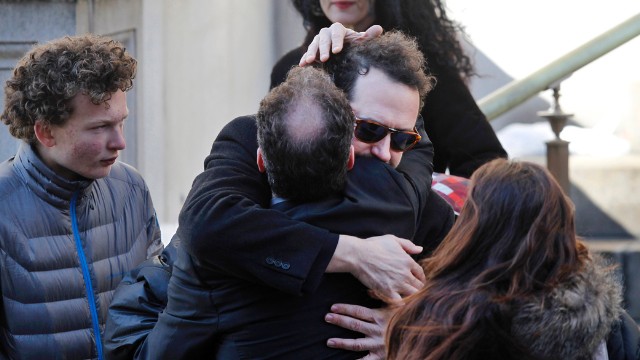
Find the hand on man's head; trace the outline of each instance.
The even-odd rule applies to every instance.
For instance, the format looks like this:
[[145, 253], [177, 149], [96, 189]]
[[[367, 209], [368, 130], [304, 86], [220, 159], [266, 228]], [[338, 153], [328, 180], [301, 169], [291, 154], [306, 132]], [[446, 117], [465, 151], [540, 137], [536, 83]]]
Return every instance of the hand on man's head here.
[[331, 54], [336, 54], [342, 51], [345, 42], [349, 42], [362, 41], [380, 36], [383, 32], [383, 28], [378, 25], [373, 25], [363, 32], [359, 32], [345, 27], [339, 23], [333, 23], [329, 28], [324, 28], [317, 34], [309, 45], [306, 52], [299, 61], [299, 66], [304, 66], [318, 61], [325, 62], [329, 59]]

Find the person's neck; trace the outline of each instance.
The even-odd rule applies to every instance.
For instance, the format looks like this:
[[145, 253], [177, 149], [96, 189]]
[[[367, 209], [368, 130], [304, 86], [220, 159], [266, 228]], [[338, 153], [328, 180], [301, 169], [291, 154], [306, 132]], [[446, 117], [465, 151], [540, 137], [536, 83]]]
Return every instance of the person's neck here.
[[35, 154], [41, 159], [43, 163], [53, 171], [60, 176], [69, 180], [77, 180], [81, 178], [78, 174], [64, 167], [57, 163], [51, 153], [51, 150], [39, 143], [35, 143], [37, 144], [31, 146]]

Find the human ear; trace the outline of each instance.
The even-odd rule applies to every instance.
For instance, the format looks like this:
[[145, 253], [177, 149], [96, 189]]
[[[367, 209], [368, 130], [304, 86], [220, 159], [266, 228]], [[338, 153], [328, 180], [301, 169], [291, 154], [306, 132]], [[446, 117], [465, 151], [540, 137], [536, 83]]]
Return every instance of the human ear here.
[[347, 166], [347, 170], [351, 170], [353, 167], [355, 163], [355, 153], [354, 146], [352, 145], [350, 145], [349, 157], [348, 159]]
[[53, 147], [56, 143], [55, 138], [53, 135], [50, 124], [46, 124], [41, 120], [36, 120], [34, 125], [34, 129], [35, 135], [39, 142], [46, 147]]
[[262, 148], [258, 147], [257, 152], [257, 160], [258, 170], [262, 173], [264, 173], [266, 169], [265, 170], [264, 162], [262, 154], [261, 149]]

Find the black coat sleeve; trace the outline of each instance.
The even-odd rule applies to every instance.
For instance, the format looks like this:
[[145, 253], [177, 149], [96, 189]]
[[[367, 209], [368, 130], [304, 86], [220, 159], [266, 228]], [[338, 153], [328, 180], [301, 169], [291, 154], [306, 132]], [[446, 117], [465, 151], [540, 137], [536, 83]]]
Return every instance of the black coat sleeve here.
[[431, 255], [444, 238], [449, 232], [453, 225], [455, 220], [454, 212], [450, 205], [435, 191], [431, 191], [421, 217], [417, 220], [419, 221], [417, 231], [413, 242], [418, 245], [423, 246], [423, 252], [413, 258], [422, 259]]
[[[179, 216], [178, 234], [186, 251], [196, 258], [204, 266], [210, 265], [228, 271], [229, 275], [263, 284], [293, 294], [309, 293], [315, 290], [337, 246], [338, 236], [326, 230], [293, 220], [279, 211], [268, 209], [271, 196], [271, 191], [265, 176], [259, 172], [256, 163], [257, 140], [255, 117], [242, 117], [234, 120], [222, 129], [212, 146], [211, 154], [205, 159], [205, 171], [197, 176]], [[276, 267], [270, 259], [280, 259], [290, 264], [289, 268]]]
[[507, 154], [500, 143], [493, 129], [477, 105], [468, 88], [459, 75], [450, 70], [432, 66], [432, 73], [437, 77], [437, 83], [432, 91], [427, 95], [422, 112], [427, 133], [433, 142], [435, 151], [434, 162], [434, 171], [444, 173], [448, 167], [451, 174], [469, 178], [474, 171], [483, 164], [498, 157], [506, 158]]
[[412, 149], [404, 153], [400, 163], [395, 169], [402, 174], [413, 189], [417, 198], [418, 210], [416, 213], [416, 225], [419, 225], [425, 207], [431, 192], [431, 188], [433, 172], [433, 167], [434, 149], [431, 141], [424, 129], [424, 122], [420, 116], [416, 123], [416, 127], [422, 138], [420, 142]]

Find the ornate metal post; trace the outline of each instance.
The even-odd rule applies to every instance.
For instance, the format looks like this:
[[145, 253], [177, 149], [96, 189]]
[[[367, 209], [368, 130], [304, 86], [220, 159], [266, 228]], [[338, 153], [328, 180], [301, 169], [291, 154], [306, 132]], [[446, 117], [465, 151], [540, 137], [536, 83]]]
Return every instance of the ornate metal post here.
[[552, 87], [554, 101], [549, 110], [538, 112], [538, 116], [545, 118], [548, 120], [556, 137], [555, 139], [547, 142], [547, 166], [549, 170], [554, 176], [567, 195], [570, 195], [569, 166], [569, 142], [560, 139], [559, 135], [568, 121], [574, 114], [563, 113], [559, 103], [560, 91], [560, 85], [559, 83]]

